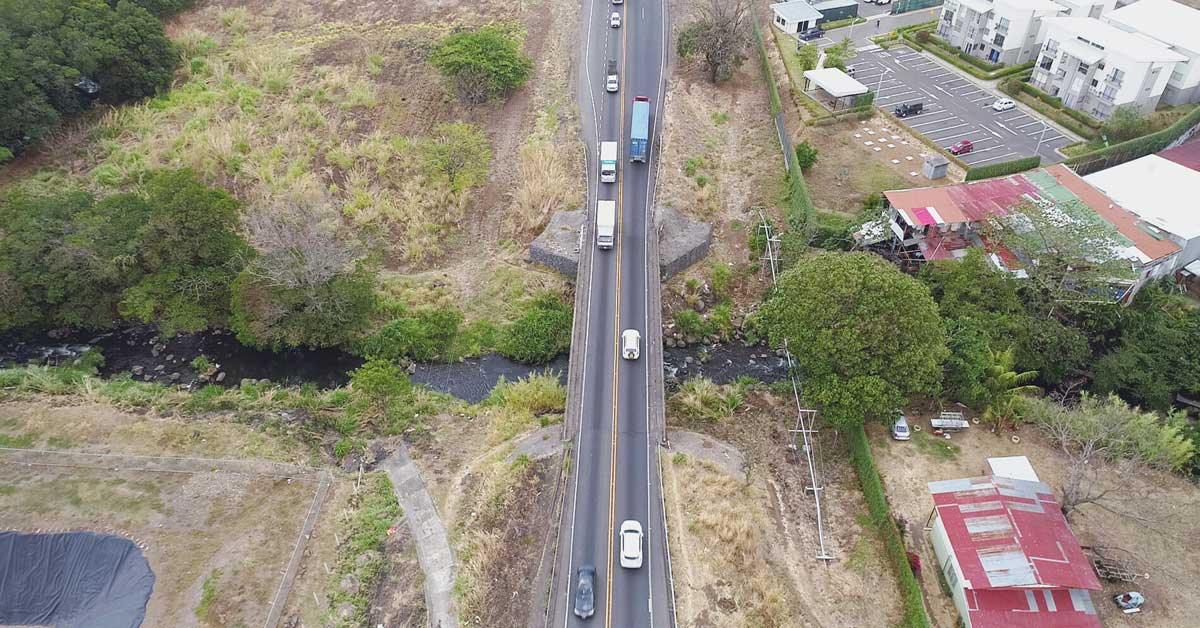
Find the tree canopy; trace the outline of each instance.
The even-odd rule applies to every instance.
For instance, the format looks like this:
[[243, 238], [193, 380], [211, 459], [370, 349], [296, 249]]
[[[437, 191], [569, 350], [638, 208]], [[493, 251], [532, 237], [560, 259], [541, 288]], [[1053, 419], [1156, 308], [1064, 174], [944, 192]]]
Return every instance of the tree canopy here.
[[462, 99], [469, 103], [481, 103], [491, 98], [500, 96], [524, 84], [532, 72], [532, 61], [521, 51], [521, 41], [506, 29], [497, 26], [485, 26], [475, 29], [458, 32], [445, 37], [432, 52], [429, 62], [449, 80]]
[[819, 405], [825, 417], [838, 427], [861, 425], [866, 418], [887, 419], [914, 394], [936, 394], [941, 380], [942, 364], [947, 355], [945, 332], [935, 304], [927, 287], [875, 255], [828, 252], [801, 259], [780, 277], [777, 289], [760, 310], [759, 318], [773, 345], [786, 343], [800, 364], [805, 399]]
[[745, 60], [752, 33], [752, 18], [746, 0], [709, 0], [699, 7], [699, 18], [683, 27], [676, 42], [677, 53], [684, 58], [690, 58], [701, 54], [709, 71], [711, 81], [715, 83], [731, 78], [735, 69]]
[[0, 86], [0, 146], [12, 152], [38, 141], [54, 128], [63, 114], [75, 113], [87, 107], [90, 101], [76, 91], [74, 84], [84, 77], [100, 84], [99, 96], [110, 103], [146, 97], [169, 85], [179, 58], [175, 48], [165, 35], [161, 22], [141, 5], [164, 11], [175, 5], [184, 6], [183, 0], [122, 0], [111, 2], [100, 0], [0, 0]]

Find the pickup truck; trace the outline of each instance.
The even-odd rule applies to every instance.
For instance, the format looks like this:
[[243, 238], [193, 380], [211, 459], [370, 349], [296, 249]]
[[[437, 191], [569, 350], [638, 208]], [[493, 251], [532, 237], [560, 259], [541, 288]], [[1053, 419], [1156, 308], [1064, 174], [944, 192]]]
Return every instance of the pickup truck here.
[[610, 60], [607, 62], [606, 73], [606, 91], [611, 93], [619, 90], [619, 79], [618, 75], [617, 64], [615, 60]]

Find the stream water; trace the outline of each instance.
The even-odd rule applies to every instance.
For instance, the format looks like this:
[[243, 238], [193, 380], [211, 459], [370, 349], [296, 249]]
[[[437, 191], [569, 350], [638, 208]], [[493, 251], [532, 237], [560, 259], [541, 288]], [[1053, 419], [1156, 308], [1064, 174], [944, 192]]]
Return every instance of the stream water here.
[[[285, 385], [314, 384], [324, 389], [346, 384], [349, 372], [363, 363], [362, 359], [339, 349], [291, 350], [276, 353], [244, 346], [229, 331], [217, 330], [163, 337], [153, 326], [135, 325], [104, 333], [79, 333], [53, 337], [46, 335], [25, 339], [0, 336], [0, 368], [31, 362], [41, 364], [69, 364], [90, 348], [97, 348], [106, 358], [99, 374], [105, 378], [128, 372], [137, 380], [202, 386], [199, 375], [190, 364], [201, 354], [216, 368], [209, 381], [223, 385], [236, 385], [244, 379], [266, 380]], [[739, 343], [665, 349], [664, 372], [669, 387], [689, 377], [706, 377], [720, 384], [745, 376], [769, 383], [787, 377], [785, 361], [763, 346], [747, 347]], [[565, 383], [569, 357], [563, 353], [548, 364], [536, 366], [520, 364], [496, 353], [452, 363], [417, 363], [410, 373], [412, 381], [475, 404], [485, 398], [501, 377], [511, 381], [549, 370]]]

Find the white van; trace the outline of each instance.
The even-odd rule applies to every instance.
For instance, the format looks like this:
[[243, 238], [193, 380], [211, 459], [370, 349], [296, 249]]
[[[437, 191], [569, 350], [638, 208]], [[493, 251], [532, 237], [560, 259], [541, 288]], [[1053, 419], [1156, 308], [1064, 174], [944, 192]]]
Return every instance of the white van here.
[[609, 249], [613, 248], [615, 240], [616, 218], [616, 200], [599, 200], [597, 205], [596, 228], [596, 243], [598, 248], [603, 249]]

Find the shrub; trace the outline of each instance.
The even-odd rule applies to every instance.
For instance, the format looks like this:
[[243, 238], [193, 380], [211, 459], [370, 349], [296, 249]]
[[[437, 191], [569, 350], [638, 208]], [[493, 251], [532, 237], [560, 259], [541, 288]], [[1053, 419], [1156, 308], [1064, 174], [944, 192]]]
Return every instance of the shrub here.
[[815, 68], [819, 58], [819, 48], [814, 44], [808, 43], [799, 48], [797, 55], [802, 71], [807, 71]]
[[687, 336], [700, 336], [704, 330], [704, 322], [700, 314], [694, 310], [686, 309], [674, 313], [674, 320], [677, 330], [681, 333]]
[[534, 374], [511, 383], [502, 379], [495, 385], [484, 403], [488, 405], [500, 406], [513, 410], [526, 412], [536, 415], [565, 412], [566, 389], [559, 381], [557, 376], [551, 373]]
[[454, 87], [464, 101], [477, 104], [501, 95], [524, 84], [532, 73], [532, 61], [521, 51], [521, 41], [499, 26], [484, 26], [479, 28], [451, 34], [442, 40], [435, 48], [430, 56], [430, 63], [452, 82]]
[[817, 162], [819, 150], [814, 147], [805, 139], [795, 146], [796, 162], [802, 171], [806, 171], [812, 167]]
[[1111, 142], [1121, 142], [1142, 136], [1150, 132], [1152, 123], [1148, 117], [1144, 116], [1132, 105], [1122, 105], [1114, 109], [1102, 126], [1101, 130]]
[[727, 265], [719, 262], [713, 264], [711, 268], [710, 278], [710, 282], [714, 295], [718, 298], [723, 298], [728, 295], [730, 284], [732, 277], [732, 269]]
[[675, 412], [683, 415], [689, 419], [709, 422], [730, 418], [746, 399], [745, 382], [725, 385], [719, 385], [705, 378], [694, 378], [683, 382], [678, 392], [671, 397], [670, 404]]
[[557, 294], [546, 292], [537, 296], [525, 309], [524, 313], [515, 321], [502, 330], [498, 350], [504, 355], [514, 360], [525, 363], [536, 364], [548, 362], [570, 347], [573, 313], [571, 304], [564, 302]]
[[321, 284], [291, 288], [270, 284], [259, 274], [250, 269], [244, 270], [234, 283], [233, 289], [231, 326], [240, 341], [248, 345], [276, 350], [304, 346], [316, 348], [351, 344], [366, 328], [376, 302], [375, 273], [359, 266], [354, 272], [335, 275]]
[[931, 37], [931, 33], [927, 30], [918, 30], [914, 35], [918, 43], [924, 44], [929, 43]]
[[365, 357], [386, 359], [395, 361], [404, 358], [425, 362], [440, 358], [444, 358], [458, 335], [463, 319], [461, 312], [454, 308], [430, 308], [417, 310], [397, 318], [386, 324], [376, 333], [355, 343], [355, 352]]

